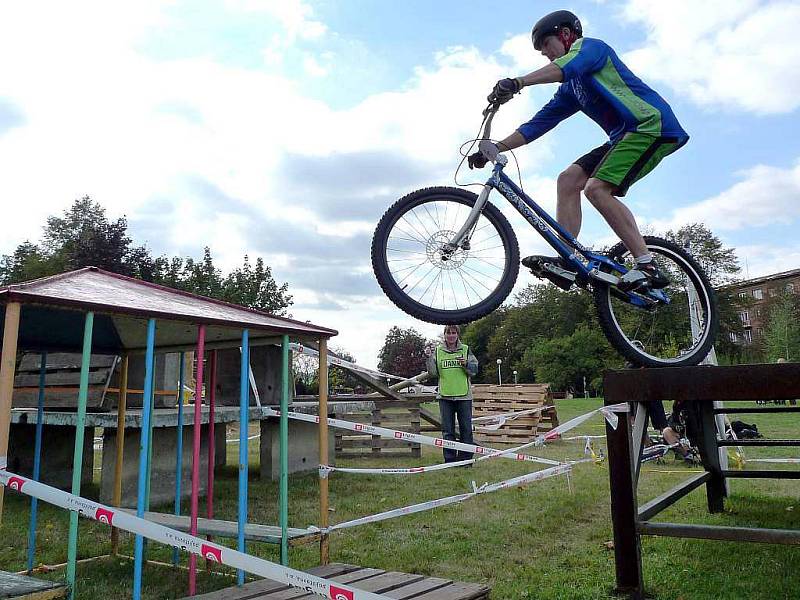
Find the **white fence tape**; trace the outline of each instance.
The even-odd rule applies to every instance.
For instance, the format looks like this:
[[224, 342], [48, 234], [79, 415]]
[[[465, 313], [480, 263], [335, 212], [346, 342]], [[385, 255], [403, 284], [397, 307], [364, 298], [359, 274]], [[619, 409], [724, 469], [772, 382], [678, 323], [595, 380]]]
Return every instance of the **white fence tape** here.
[[[525, 415], [529, 414], [538, 413], [554, 407], [551, 405], [519, 411], [473, 418], [473, 423], [478, 422], [477, 429], [487, 431], [494, 431], [499, 429], [509, 421], [512, 421]], [[488, 424], [483, 423], [485, 420]]]
[[210, 561], [217, 562], [309, 592], [334, 600], [386, 600], [386, 596], [370, 593], [264, 560], [146, 520], [116, 509], [88, 500], [9, 472], [2, 468], [0, 472], [0, 484], [17, 491], [62, 508], [76, 512], [80, 515], [182, 550], [202, 556]]
[[[492, 484], [485, 484], [479, 487], [473, 486], [473, 491], [468, 493], [460, 494], [387, 511], [330, 526], [326, 532], [382, 521], [402, 516], [430, 510], [439, 507], [462, 502], [481, 494], [493, 492], [498, 490], [516, 487], [558, 475], [568, 473], [572, 468], [572, 464], [559, 464], [559, 465]], [[314, 527], [309, 527], [309, 531], [320, 531]]]
[[[346, 369], [363, 373], [377, 379], [383, 379], [387, 378], [401, 380], [407, 379], [407, 378], [385, 373], [375, 370], [335, 357], [329, 353], [327, 359], [329, 364], [339, 366]], [[296, 352], [319, 359], [319, 352], [313, 349], [297, 343], [291, 343], [290, 348]]]

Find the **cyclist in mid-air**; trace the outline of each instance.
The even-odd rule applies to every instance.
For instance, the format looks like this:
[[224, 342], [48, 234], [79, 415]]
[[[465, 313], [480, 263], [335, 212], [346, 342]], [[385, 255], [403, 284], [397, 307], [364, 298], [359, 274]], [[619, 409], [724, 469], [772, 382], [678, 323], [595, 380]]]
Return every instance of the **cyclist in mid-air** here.
[[[631, 290], [645, 285], [654, 288], [663, 288], [669, 283], [653, 261], [631, 211], [619, 200], [633, 183], [645, 176], [665, 157], [685, 144], [688, 137], [665, 100], [632, 73], [619, 58], [613, 49], [601, 40], [583, 37], [582, 24], [571, 11], [561, 10], [545, 15], [533, 26], [532, 39], [535, 49], [551, 60], [550, 64], [521, 77], [501, 79], [488, 97], [490, 103], [505, 103], [525, 86], [562, 82], [551, 101], [512, 134], [496, 144], [483, 140], [480, 151], [469, 156], [469, 168], [482, 168], [500, 152], [513, 149], [532, 142], [575, 113], [581, 111], [603, 128], [610, 138], [608, 142], [579, 158], [559, 175], [557, 182], [557, 221], [576, 238], [581, 228], [581, 190], [601, 214], [635, 258], [636, 267], [624, 275], [619, 285], [622, 289]], [[528, 256], [521, 263], [536, 274], [554, 277], [541, 267], [546, 261], [565, 270], [570, 266], [558, 257]]]

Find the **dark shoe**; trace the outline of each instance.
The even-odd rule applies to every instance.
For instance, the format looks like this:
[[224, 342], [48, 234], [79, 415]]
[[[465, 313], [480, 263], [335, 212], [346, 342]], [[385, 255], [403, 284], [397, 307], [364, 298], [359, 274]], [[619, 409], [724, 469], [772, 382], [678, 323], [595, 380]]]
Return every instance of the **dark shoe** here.
[[554, 257], [538, 255], [533, 255], [525, 257], [521, 260], [521, 264], [530, 270], [535, 277], [547, 279], [562, 289], [569, 290], [574, 282], [576, 270], [572, 264], [560, 257]]
[[618, 287], [623, 291], [633, 291], [645, 288], [652, 289], [661, 289], [669, 285], [670, 281], [661, 272], [654, 262], [638, 265], [633, 269], [627, 272], [620, 280]]

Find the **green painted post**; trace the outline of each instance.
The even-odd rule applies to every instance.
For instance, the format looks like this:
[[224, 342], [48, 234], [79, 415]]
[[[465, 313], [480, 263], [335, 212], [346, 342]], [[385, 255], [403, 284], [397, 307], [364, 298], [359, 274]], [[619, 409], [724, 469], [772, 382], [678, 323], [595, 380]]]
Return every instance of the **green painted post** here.
[[280, 418], [280, 478], [279, 507], [281, 534], [281, 564], [288, 567], [288, 416], [289, 394], [289, 335], [282, 335], [282, 364], [281, 387]]
[[[89, 366], [90, 368], [94, 312], [87, 312], [85, 321], [83, 345], [80, 378], [73, 464], [72, 494], [80, 497], [80, 489], [82, 470], [84, 435], [84, 428], [88, 390]], [[75, 587], [77, 552], [78, 522], [78, 513], [71, 510], [68, 543], [67, 582], [70, 600], [75, 597]]]

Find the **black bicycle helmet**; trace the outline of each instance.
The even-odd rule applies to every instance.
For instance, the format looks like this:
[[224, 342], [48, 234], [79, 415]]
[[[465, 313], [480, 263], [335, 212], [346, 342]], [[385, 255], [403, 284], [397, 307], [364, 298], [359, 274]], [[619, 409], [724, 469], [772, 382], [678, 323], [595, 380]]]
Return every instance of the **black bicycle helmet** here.
[[544, 16], [535, 24], [532, 30], [532, 39], [534, 47], [537, 51], [540, 51], [542, 42], [547, 35], [554, 35], [558, 32], [559, 28], [565, 26], [570, 28], [579, 38], [583, 35], [581, 22], [575, 14], [566, 10], [559, 10]]

